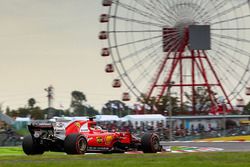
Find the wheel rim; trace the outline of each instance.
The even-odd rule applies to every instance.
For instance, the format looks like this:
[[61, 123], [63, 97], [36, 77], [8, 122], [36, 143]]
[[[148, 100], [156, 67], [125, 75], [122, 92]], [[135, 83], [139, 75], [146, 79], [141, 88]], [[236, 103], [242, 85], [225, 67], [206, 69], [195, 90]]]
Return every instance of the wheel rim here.
[[156, 136], [155, 135], [152, 139], [152, 145], [154, 150], [157, 151], [158, 151], [160, 146], [158, 137]]
[[80, 153], [84, 153], [86, 149], [87, 145], [86, 144], [86, 140], [85, 139], [81, 137], [78, 142], [78, 148], [80, 152]]

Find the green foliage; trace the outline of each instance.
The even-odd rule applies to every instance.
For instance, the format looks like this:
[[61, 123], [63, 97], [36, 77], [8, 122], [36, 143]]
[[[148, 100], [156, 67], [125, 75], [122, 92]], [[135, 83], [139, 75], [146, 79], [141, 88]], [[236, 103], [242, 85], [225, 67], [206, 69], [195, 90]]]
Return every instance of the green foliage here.
[[99, 112], [97, 110], [90, 106], [86, 104], [87, 99], [84, 93], [79, 91], [72, 91], [71, 96], [72, 96], [71, 101], [71, 105], [70, 105], [73, 110], [73, 113], [70, 113], [70, 115], [75, 116], [94, 116], [99, 114]]
[[[155, 113], [161, 114], [165, 115], [169, 110], [172, 110], [173, 115], [177, 115], [179, 113], [180, 109], [180, 107], [178, 105], [179, 99], [176, 97], [169, 95], [162, 96], [160, 99], [158, 99], [155, 97], [153, 97], [147, 98], [146, 95], [143, 94], [141, 95], [143, 104], [149, 106], [148, 109], [145, 106], [144, 109], [144, 113], [150, 114]], [[157, 108], [157, 111], [154, 109]]]
[[39, 107], [35, 107], [33, 108], [20, 108], [13, 110], [10, 111], [9, 108], [7, 111], [6, 109], [6, 114], [10, 116], [11, 117], [31, 117], [33, 119], [42, 119], [44, 118], [44, 114], [42, 109]]
[[43, 113], [44, 117], [49, 119], [55, 116], [61, 116], [66, 115], [64, 113], [66, 112], [60, 109], [51, 108], [47, 108], [43, 110]]
[[83, 101], [87, 102], [85, 101], [87, 101], [86, 97], [84, 93], [79, 91], [72, 91], [71, 95], [72, 97], [71, 103], [71, 107], [79, 106], [83, 104]]
[[90, 106], [78, 105], [73, 108], [74, 109], [73, 113], [70, 114], [73, 116], [92, 116], [99, 115], [99, 112], [97, 110]]
[[132, 113], [132, 110], [127, 107], [122, 101], [118, 100], [111, 100], [113, 101], [108, 101], [108, 102], [103, 105], [105, 106], [101, 109], [101, 113], [105, 115], [116, 115], [120, 117], [122, 117], [128, 115]]
[[250, 162], [250, 153], [248, 152], [226, 153], [228, 152], [197, 153], [175, 154], [168, 153], [156, 154], [135, 154], [131, 155], [127, 154], [108, 154], [104, 155], [100, 154], [96, 155], [64, 155], [61, 153], [54, 153], [48, 152], [43, 155], [33, 156], [27, 156], [22, 153], [21, 148], [0, 148], [0, 155], [1, 167], [10, 166], [17, 166], [22, 167], [33, 166], [48, 167], [46, 166], [54, 167], [61, 166], [65, 167], [74, 166], [81, 166], [84, 164], [85, 167], [95, 167], [93, 166], [109, 167], [113, 166], [120, 167], [130, 166], [143, 167], [174, 167], [178, 166], [193, 167], [229, 167], [245, 167], [249, 166]]
[[[212, 104], [208, 89], [205, 87], [197, 87], [194, 93], [195, 94], [189, 94], [186, 92], [185, 91], [185, 95], [187, 99], [187, 100], [184, 104], [185, 108], [188, 108], [188, 106], [192, 106], [194, 105], [196, 110], [199, 112], [206, 113], [208, 113], [211, 107], [211, 103]], [[210, 90], [211, 92], [211, 94], [216, 95], [216, 93]], [[193, 105], [193, 96], [195, 100], [194, 103]]]
[[248, 102], [248, 103], [244, 108], [243, 114], [250, 115], [250, 102]]
[[34, 98], [30, 98], [28, 101], [28, 104], [29, 108], [33, 108], [36, 103], [36, 100]]
[[19, 130], [15, 131], [18, 135], [25, 136], [30, 134], [30, 133], [27, 128], [28, 127], [24, 128], [23, 128]]

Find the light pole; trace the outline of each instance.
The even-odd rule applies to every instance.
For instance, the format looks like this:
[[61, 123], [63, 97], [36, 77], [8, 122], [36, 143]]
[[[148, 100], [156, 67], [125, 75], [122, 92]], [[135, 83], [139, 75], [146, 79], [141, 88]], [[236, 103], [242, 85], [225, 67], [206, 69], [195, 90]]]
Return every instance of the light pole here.
[[173, 80], [172, 83], [171, 81], [168, 85], [167, 93], [168, 103], [169, 101], [168, 109], [169, 113], [168, 111], [169, 116], [168, 114], [169, 118], [169, 141], [172, 141], [172, 135], [173, 137], [172, 130], [173, 132], [172, 121], [172, 105], [171, 92], [171, 88], [174, 84]]
[[44, 89], [48, 94], [47, 96], [48, 100], [48, 113], [47, 118], [49, 118], [49, 119], [53, 117], [53, 112], [52, 114], [53, 110], [52, 112], [53, 103], [52, 105], [53, 101], [54, 95], [54, 89], [52, 85], [50, 86], [49, 87]]
[[226, 134], [226, 106], [224, 96], [223, 98], [222, 96], [218, 98], [218, 102], [222, 105], [222, 108], [223, 112], [222, 110], [223, 114], [222, 123], [223, 132], [223, 136], [227, 135]]
[[226, 136], [226, 112], [225, 109], [226, 111], [226, 106], [225, 102], [222, 103], [223, 107], [223, 136]]

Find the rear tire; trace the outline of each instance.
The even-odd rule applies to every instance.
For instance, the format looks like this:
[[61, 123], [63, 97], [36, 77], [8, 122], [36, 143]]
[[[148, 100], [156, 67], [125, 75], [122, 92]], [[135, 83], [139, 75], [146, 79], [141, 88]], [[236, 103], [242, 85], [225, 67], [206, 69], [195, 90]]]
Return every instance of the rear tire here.
[[72, 134], [68, 135], [65, 139], [64, 144], [64, 149], [67, 154], [84, 154], [87, 150], [87, 141], [85, 137], [83, 135], [79, 134]]
[[44, 152], [44, 151], [41, 146], [34, 141], [31, 135], [27, 135], [29, 136], [25, 136], [23, 140], [22, 146], [23, 150], [24, 153], [28, 155], [34, 155], [43, 154]]
[[141, 140], [141, 144], [142, 150], [144, 153], [155, 153], [159, 151], [161, 151], [160, 141], [158, 135], [157, 135], [153, 133], [146, 133], [142, 136]]

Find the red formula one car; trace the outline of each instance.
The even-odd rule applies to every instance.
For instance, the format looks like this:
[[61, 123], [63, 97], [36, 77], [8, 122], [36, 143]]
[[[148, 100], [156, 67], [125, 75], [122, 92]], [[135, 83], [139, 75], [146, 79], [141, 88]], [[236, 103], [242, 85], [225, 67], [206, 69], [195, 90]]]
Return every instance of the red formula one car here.
[[30, 135], [24, 137], [23, 143], [22, 145], [24, 153], [28, 155], [42, 154], [46, 151], [66, 152], [68, 154], [83, 154], [86, 152], [114, 153], [123, 153], [127, 151], [142, 151], [145, 153], [155, 153], [161, 151], [161, 147], [159, 143], [159, 138], [156, 134], [152, 133], [146, 133], [140, 138], [135, 137], [129, 132], [110, 132], [101, 129], [101, 127], [96, 126], [96, 122], [90, 119], [86, 121], [79, 120], [71, 121], [60, 120], [55, 123], [50, 123], [34, 122], [27, 126], [30, 132]]

